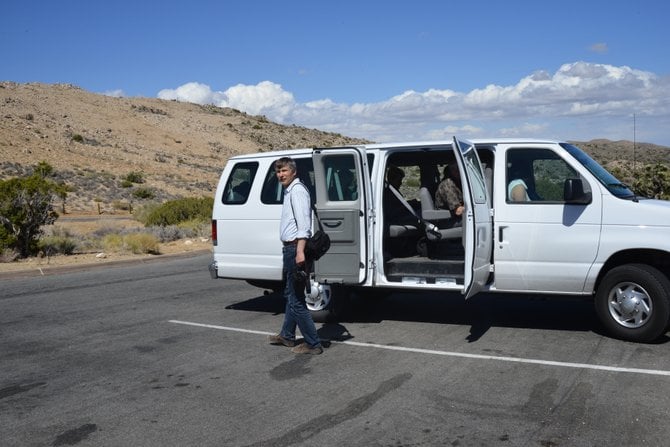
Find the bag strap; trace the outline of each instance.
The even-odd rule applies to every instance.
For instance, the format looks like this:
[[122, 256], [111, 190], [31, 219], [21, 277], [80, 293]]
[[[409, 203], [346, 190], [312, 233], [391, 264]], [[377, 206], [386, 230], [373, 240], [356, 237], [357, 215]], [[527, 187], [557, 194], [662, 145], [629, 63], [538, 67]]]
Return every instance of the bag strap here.
[[324, 231], [322, 223], [318, 215], [317, 209], [316, 208], [314, 204], [312, 204], [311, 207], [313, 211], [317, 221], [319, 228], [319, 230]]
[[[313, 211], [317, 221], [319, 228], [319, 230], [324, 231], [322, 223], [318, 215], [317, 209], [316, 208], [314, 204], [311, 204], [311, 195], [308, 189], [300, 180], [298, 184], [302, 186], [307, 191], [309, 196], [310, 196], [310, 207]], [[292, 201], [293, 200], [290, 200], [290, 204], [293, 216], [295, 217]]]

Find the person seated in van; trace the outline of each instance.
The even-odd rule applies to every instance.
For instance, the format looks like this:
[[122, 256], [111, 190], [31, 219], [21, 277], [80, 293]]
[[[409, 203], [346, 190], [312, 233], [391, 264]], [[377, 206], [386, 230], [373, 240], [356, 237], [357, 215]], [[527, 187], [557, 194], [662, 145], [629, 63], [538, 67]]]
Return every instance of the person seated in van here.
[[383, 203], [384, 215], [387, 223], [400, 225], [411, 224], [416, 224], [417, 220], [389, 187], [393, 187], [401, 197], [400, 189], [405, 175], [403, 170], [396, 166], [392, 165], [387, 168], [386, 179], [388, 185], [384, 188]]
[[527, 192], [528, 188], [524, 180], [519, 178], [511, 181], [508, 186], [508, 194], [509, 200], [513, 202], [517, 202], [530, 201], [530, 199]]
[[246, 201], [251, 186], [248, 181], [243, 181], [233, 188], [233, 193], [234, 201]]
[[435, 194], [435, 207], [442, 209], [447, 209], [450, 211], [452, 220], [451, 226], [460, 226], [462, 223], [462, 215], [464, 210], [464, 206], [460, 173], [457, 163], [455, 161], [448, 164], [443, 171], [443, 178], [439, 185]]
[[351, 170], [347, 169], [343, 169], [339, 171], [339, 177], [342, 189], [343, 196], [343, 200], [357, 200], [358, 196], [358, 192], [356, 180], [352, 174]]
[[519, 169], [515, 169], [513, 165], [508, 172], [508, 178], [512, 179], [508, 185], [508, 200], [513, 202], [517, 202], [530, 201], [530, 198], [528, 194], [528, 187], [526, 183], [523, 178], [522, 174]]

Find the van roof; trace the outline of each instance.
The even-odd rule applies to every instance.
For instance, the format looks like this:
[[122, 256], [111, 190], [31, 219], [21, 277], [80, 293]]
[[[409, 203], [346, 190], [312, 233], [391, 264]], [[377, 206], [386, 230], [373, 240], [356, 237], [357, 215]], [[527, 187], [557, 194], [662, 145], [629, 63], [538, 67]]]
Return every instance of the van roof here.
[[[366, 144], [349, 146], [361, 148], [368, 150], [379, 150], [433, 146], [448, 145], [452, 145], [452, 140], [434, 140], [432, 141], [398, 142]], [[476, 145], [511, 144], [555, 144], [561, 142], [557, 140], [530, 138], [478, 138], [466, 140]], [[262, 152], [233, 156], [231, 159], [263, 158], [268, 157], [275, 158], [285, 156], [305, 155], [312, 152], [314, 148], [297, 148], [295, 149], [285, 149], [266, 152]]]

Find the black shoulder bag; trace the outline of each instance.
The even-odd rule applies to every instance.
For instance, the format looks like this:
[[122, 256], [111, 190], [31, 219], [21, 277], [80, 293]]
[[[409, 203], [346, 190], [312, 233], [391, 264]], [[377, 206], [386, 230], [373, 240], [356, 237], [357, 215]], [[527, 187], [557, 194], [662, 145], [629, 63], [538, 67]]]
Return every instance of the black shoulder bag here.
[[[306, 242], [305, 249], [305, 255], [309, 260], [314, 261], [319, 259], [329, 250], [331, 242], [327, 233], [323, 230], [323, 226], [320, 220], [316, 209], [314, 205], [310, 205], [317, 220], [319, 228]], [[290, 204], [295, 220], [295, 215], [293, 209], [292, 200]], [[306, 189], [307, 189], [304, 184], [300, 183]]]

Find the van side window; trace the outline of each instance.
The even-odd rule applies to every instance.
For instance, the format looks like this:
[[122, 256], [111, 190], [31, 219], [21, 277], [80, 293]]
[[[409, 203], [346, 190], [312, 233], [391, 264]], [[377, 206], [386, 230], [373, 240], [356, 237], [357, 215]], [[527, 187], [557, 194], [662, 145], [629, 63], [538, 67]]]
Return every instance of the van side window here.
[[[266, 174], [261, 193], [261, 202], [265, 204], [281, 204], [283, 201], [283, 189], [276, 177], [274, 161]], [[312, 202], [313, 204], [316, 199], [314, 183], [314, 172], [312, 158], [295, 158], [299, 178], [309, 191]]]
[[323, 161], [326, 175], [326, 186], [329, 201], [354, 201], [358, 199], [359, 193], [353, 156], [348, 155], [333, 155], [324, 157]]
[[222, 200], [223, 204], [242, 204], [246, 203], [258, 166], [258, 162], [243, 162], [241, 163], [237, 163], [233, 168], [224, 189]]
[[512, 149], [507, 152], [507, 203], [521, 202], [544, 203], [555, 203], [560, 204], [565, 203], [564, 196], [564, 186], [568, 180], [580, 179], [585, 193], [589, 193], [591, 190], [587, 181], [562, 158], [554, 152], [548, 149]]

